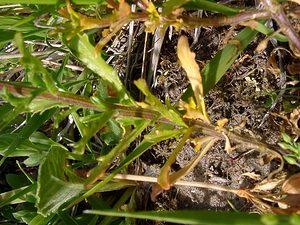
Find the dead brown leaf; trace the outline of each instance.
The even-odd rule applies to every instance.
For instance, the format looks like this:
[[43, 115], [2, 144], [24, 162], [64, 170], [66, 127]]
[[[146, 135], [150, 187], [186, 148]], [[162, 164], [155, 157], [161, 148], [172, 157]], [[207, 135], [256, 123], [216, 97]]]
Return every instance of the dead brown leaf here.
[[299, 76], [300, 72], [300, 64], [299, 62], [297, 63], [288, 64], [287, 68], [288, 72], [292, 75], [296, 75], [298, 74]]
[[[298, 195], [300, 196], [300, 173], [298, 173], [290, 177], [286, 180], [282, 186], [282, 191], [285, 193], [289, 194]], [[300, 201], [300, 198], [299, 199]]]
[[242, 176], [246, 176], [254, 180], [258, 180], [261, 179], [261, 175], [257, 174], [254, 172], [245, 172], [247, 173], [243, 173]]

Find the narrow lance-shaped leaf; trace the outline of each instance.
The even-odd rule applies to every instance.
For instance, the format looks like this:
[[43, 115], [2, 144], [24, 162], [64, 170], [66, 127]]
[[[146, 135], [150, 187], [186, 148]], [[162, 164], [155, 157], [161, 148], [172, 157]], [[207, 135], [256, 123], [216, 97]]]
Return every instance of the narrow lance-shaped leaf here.
[[175, 122], [175, 123], [184, 127], [186, 127], [186, 125], [182, 119], [180, 114], [178, 113], [173, 109], [167, 109], [165, 105], [156, 97], [152, 94], [148, 88], [145, 80], [141, 79], [134, 81], [135, 85], [141, 90], [146, 97], [145, 102], [149, 104], [141, 103], [140, 102], [140, 106], [144, 108], [153, 109], [159, 113], [164, 117], [171, 121]]
[[90, 184], [95, 182], [98, 179], [103, 176], [107, 169], [118, 155], [125, 151], [132, 141], [134, 141], [136, 137], [142, 133], [145, 128], [149, 125], [149, 121], [144, 120], [140, 120], [140, 121], [136, 126], [133, 131], [124, 137], [117, 146], [113, 148], [110, 152], [100, 158], [99, 159], [99, 165], [91, 170], [88, 175], [88, 179], [86, 180], [86, 184]]
[[158, 180], [159, 185], [164, 189], [167, 190], [169, 189], [171, 185], [170, 180], [170, 170], [173, 163], [175, 162], [176, 158], [176, 157], [181, 150], [185, 144], [187, 140], [191, 134], [193, 129], [191, 128], [189, 128], [185, 133], [181, 140], [166, 162], [161, 170], [160, 174], [157, 180]]
[[[228, 44], [213, 57], [210, 61], [201, 71], [203, 82], [203, 86], [204, 94], [207, 94], [210, 89], [212, 89], [231, 66], [235, 60], [239, 55], [254, 39], [258, 32], [253, 30], [250, 28], [244, 28], [233, 40], [239, 41], [239, 44]], [[182, 97], [182, 99], [186, 100], [193, 95], [192, 89], [189, 87]]]
[[102, 56], [95, 57], [95, 49], [89, 41], [87, 34], [78, 34], [69, 41], [64, 38], [62, 39], [66, 45], [77, 58], [91, 70], [112, 85], [112, 86], [117, 93], [118, 98], [120, 99], [121, 103], [126, 104], [134, 104], [132, 99], [125, 88], [120, 79], [116, 70], [106, 63], [101, 57]]
[[[112, 210], [87, 210], [83, 212], [91, 214], [111, 216], [120, 217], [125, 217], [141, 219], [148, 219], [158, 221], [163, 221], [180, 224], [207, 225], [264, 225], [277, 224], [294, 225], [297, 223], [293, 223], [290, 216], [263, 214], [264, 215], [230, 212], [221, 212], [207, 211], [193, 210], [159, 211], [152, 211], [130, 212], [123, 212]], [[263, 217], [265, 216], [269, 216], [269, 219], [272, 219], [272, 223], [268, 223]]]
[[180, 61], [181, 65], [184, 69], [186, 71], [187, 75], [192, 87], [196, 101], [196, 107], [202, 115], [204, 120], [209, 123], [211, 122], [207, 113], [204, 99], [204, 95], [202, 81], [202, 76], [201, 76], [199, 67], [195, 60], [195, 53], [191, 52], [189, 47], [188, 40], [186, 36], [181, 36], [178, 41], [177, 50], [177, 54]]

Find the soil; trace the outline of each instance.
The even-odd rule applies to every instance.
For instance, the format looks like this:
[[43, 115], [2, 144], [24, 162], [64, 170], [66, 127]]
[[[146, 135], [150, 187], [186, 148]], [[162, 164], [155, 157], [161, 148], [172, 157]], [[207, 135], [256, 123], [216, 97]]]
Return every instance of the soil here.
[[[280, 140], [281, 132], [285, 130], [284, 121], [272, 115], [266, 116], [270, 108], [270, 93], [277, 91], [282, 87], [280, 83], [282, 77], [270, 70], [269, 60], [274, 47], [271, 43], [261, 52], [255, 52], [256, 46], [265, 38], [259, 35], [237, 59], [232, 66], [213, 89], [207, 94], [205, 99], [208, 113], [213, 123], [225, 117], [229, 120], [226, 127], [230, 128], [244, 123], [243, 127], [239, 132], [244, 135], [260, 139], [269, 144], [274, 145]], [[161, 50], [157, 67], [157, 72], [151, 84], [151, 90], [163, 103], [167, 100], [175, 106], [188, 87], [189, 82], [185, 73], [177, 61], [176, 48], [178, 37], [183, 34], [187, 35], [195, 53], [197, 62], [201, 69], [224, 45], [224, 39], [229, 31], [230, 27], [222, 27], [220, 28], [201, 28], [200, 39], [193, 39], [193, 31], [172, 32], [172, 38], [169, 40], [169, 31], [167, 31]], [[225, 143], [219, 140], [203, 157], [193, 171], [186, 176], [183, 180], [205, 182], [237, 188], [250, 188], [267, 177], [278, 165], [274, 162], [261, 165], [259, 152], [249, 149], [240, 149], [229, 155], [224, 149]], [[150, 199], [151, 185], [143, 182], [139, 187], [137, 195], [138, 210], [168, 210], [193, 209], [231, 211], [236, 210], [246, 212], [258, 211], [251, 203], [230, 193], [190, 187], [175, 186], [159, 195], [154, 202]], [[124, 81], [138, 79], [142, 73], [143, 68], [149, 68], [152, 35], [147, 36], [149, 41], [145, 41], [144, 25], [135, 23], [134, 28], [134, 39], [132, 44], [130, 61], [127, 56], [129, 38], [128, 34], [129, 30], [128, 26], [124, 27], [112, 42], [106, 53], [112, 56], [107, 59], [118, 71]], [[136, 173], [140, 175], [157, 176], [165, 162], [179, 141], [174, 138], [160, 143], [154, 146], [136, 161], [137, 168]], [[188, 141], [178, 156], [176, 162], [172, 167], [172, 171], [176, 171], [183, 167], [195, 157], [194, 145]], [[125, 83], [132, 94], [136, 99], [142, 100], [142, 96], [131, 82]], [[283, 111], [283, 99], [281, 98], [272, 111], [277, 112]], [[282, 52], [281, 58], [284, 64], [293, 60], [287, 53]], [[245, 173], [255, 173], [258, 177], [257, 181], [251, 178]], [[143, 52], [145, 44], [147, 48], [147, 59], [143, 60]], [[167, 224], [167, 223], [148, 221], [147, 224]], [[235, 35], [241, 29], [237, 27], [231, 35]], [[252, 5], [253, 1], [243, 1]], [[0, 176], [0, 184], [4, 178]]]
[[[270, 108], [267, 104], [269, 100], [269, 93], [280, 89], [280, 76], [273, 75], [269, 70], [269, 58], [274, 47], [271, 43], [262, 53], [254, 51], [264, 37], [259, 35], [238, 58], [213, 90], [206, 95], [206, 104], [209, 115], [213, 122], [226, 117], [229, 121], [226, 127], [233, 127], [245, 123], [240, 133], [263, 140], [267, 143], [274, 145], [279, 141], [282, 127], [277, 125], [275, 116], [266, 116]], [[163, 101], [167, 100], [173, 104], [177, 104], [181, 96], [190, 84], [185, 73], [177, 61], [176, 48], [178, 37], [183, 33], [188, 36], [200, 68], [204, 66], [224, 44], [223, 40], [229, 31], [229, 27], [220, 28], [202, 28], [198, 41], [193, 40], [193, 31], [177, 33], [173, 31], [171, 40], [167, 31], [162, 47], [156, 74], [155, 85], [152, 84], [152, 92]], [[183, 180], [196, 181], [201, 181], [238, 188], [250, 188], [267, 177], [278, 166], [274, 162], [261, 165], [258, 153], [250, 149], [241, 149], [228, 155], [224, 149], [224, 142], [220, 141], [204, 156], [192, 172], [186, 176]], [[149, 196], [151, 192], [151, 186], [144, 184], [139, 189], [140, 210], [164, 210], [187, 209], [219, 210], [226, 211], [235, 209], [239, 211], [251, 212], [258, 211], [251, 203], [230, 193], [188, 187], [176, 186], [158, 196], [155, 201], [151, 201]], [[164, 163], [178, 142], [174, 139], [157, 144], [140, 158], [138, 164], [142, 164], [143, 172], [139, 175], [157, 176]], [[137, 74], [141, 74], [143, 59], [142, 55], [145, 35], [142, 33], [136, 37], [132, 52], [135, 62], [131, 68], [131, 78], [135, 78]], [[195, 155], [194, 146], [190, 143], [186, 143], [172, 168], [174, 172], [187, 164]], [[120, 68], [120, 73], [125, 75], [124, 56], [114, 58], [113, 64]], [[272, 111], [277, 112], [282, 111], [282, 105], [280, 100]], [[254, 173], [260, 177], [255, 180], [243, 174]], [[132, 85], [131, 90], [135, 96], [139, 96]], [[288, 60], [289, 56], [285, 53], [281, 60]], [[160, 222], [150, 222], [146, 224], [165, 224]], [[233, 33], [233, 36], [239, 31], [238, 27]]]

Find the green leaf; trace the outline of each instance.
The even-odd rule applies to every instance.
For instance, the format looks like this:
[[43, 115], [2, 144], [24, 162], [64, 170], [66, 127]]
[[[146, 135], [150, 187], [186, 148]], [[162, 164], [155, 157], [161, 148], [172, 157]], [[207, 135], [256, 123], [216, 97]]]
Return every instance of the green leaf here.
[[[209, 90], [213, 88], [215, 85], [221, 78], [231, 66], [235, 60], [242, 52], [254, 39], [257, 34], [257, 31], [254, 31], [249, 28], [244, 28], [233, 40], [239, 41], [239, 44], [228, 44], [214, 56], [214, 58], [201, 70], [201, 74], [203, 78], [203, 82], [204, 94], [207, 94]], [[191, 87], [189, 87], [182, 97], [183, 100], [188, 101], [189, 97], [193, 96], [193, 93]]]
[[107, 130], [103, 133], [101, 134], [101, 138], [105, 143], [107, 145], [113, 145], [118, 144], [120, 140], [122, 137], [124, 131], [120, 126], [115, 120], [110, 119], [108, 122], [107, 126]]
[[79, 225], [73, 217], [69, 215], [70, 214], [66, 211], [59, 211], [58, 214], [60, 218], [63, 222], [66, 225]]
[[179, 136], [186, 132], [186, 128], [180, 129], [175, 129], [174, 126], [167, 124], [159, 124], [152, 132], [144, 136], [144, 140], [155, 143], [157, 143], [164, 140], [172, 138], [174, 138], [178, 139]]
[[23, 175], [13, 174], [7, 174], [6, 176], [6, 180], [9, 185], [14, 189], [20, 188], [24, 186], [25, 185], [29, 185], [30, 183], [25, 175], [21, 174]]
[[164, 117], [170, 120], [171, 121], [175, 122], [175, 123], [184, 127], [188, 127], [187, 126], [184, 122], [181, 115], [172, 109], [167, 109], [165, 105], [156, 97], [152, 94], [148, 88], [145, 80], [144, 79], [141, 79], [134, 81], [135, 84], [139, 89], [146, 97], [145, 102], [149, 104], [149, 106], [145, 106], [150, 109], [150, 108], [156, 111], [162, 115]]
[[[26, 67], [27, 71], [27, 75], [30, 82], [36, 86], [41, 87], [46, 87], [49, 92], [53, 94], [57, 92], [58, 90], [54, 81], [54, 80], [47, 70], [43, 66], [40, 60], [37, 58], [31, 55], [29, 51], [27, 49], [24, 43], [23, 37], [21, 33], [16, 33], [15, 38], [15, 43], [18, 48], [20, 52], [23, 56], [20, 61]], [[41, 74], [42, 76], [39, 75]]]
[[17, 148], [20, 145], [30, 137], [33, 132], [37, 130], [40, 126], [50, 118], [55, 111], [57, 109], [50, 109], [52, 110], [48, 110], [41, 114], [36, 114], [31, 117], [27, 122], [26, 124], [18, 134], [15, 134], [15, 136], [13, 140], [5, 152], [0, 162], [0, 166], [2, 165], [6, 158], [10, 156]]
[[291, 150], [292, 150], [292, 148], [293, 146], [289, 144], [284, 142], [282, 142], [278, 143], [279, 146], [284, 149]]
[[133, 142], [138, 135], [140, 135], [149, 124], [149, 122], [145, 120], [140, 120], [140, 123], [135, 127], [133, 131], [124, 137], [123, 138], [118, 145], [114, 147], [111, 151], [104, 156], [103, 156], [98, 160], [100, 161], [98, 166], [94, 168], [89, 172], [89, 176], [85, 184], [89, 184], [95, 182], [99, 176], [103, 176], [106, 170], [110, 165], [114, 159], [128, 148], [131, 142]]
[[292, 216], [291, 214], [289, 221], [291, 225], [299, 225], [300, 223], [300, 216], [295, 214], [293, 214]]
[[[1, 0], [1, 3], [4, 4], [38, 4], [46, 4], [51, 5], [49, 4], [55, 5], [60, 1], [58, 0]], [[102, 0], [72, 0], [73, 3], [78, 4], [86, 5], [100, 3], [104, 1]]]
[[20, 210], [14, 213], [13, 214], [14, 217], [20, 221], [24, 223], [29, 224], [32, 219], [33, 221], [33, 218], [37, 216], [37, 213], [34, 211], [24, 210]]
[[285, 142], [290, 144], [294, 143], [293, 142], [291, 138], [288, 134], [284, 133], [282, 133], [282, 137], [284, 141]]
[[219, 3], [216, 3], [212, 1], [204, 0], [191, 0], [193, 1], [189, 2], [185, 5], [185, 8], [190, 9], [194, 9], [200, 10], [200, 9], [209, 11], [213, 11], [221, 13], [225, 15], [233, 15], [241, 11], [243, 9], [234, 8], [223, 5]]
[[282, 157], [290, 164], [293, 165], [297, 165], [297, 161], [293, 155], [287, 155], [285, 156]]
[[209, 90], [214, 87], [214, 86], [221, 78], [231, 66], [234, 61], [242, 52], [253, 40], [257, 33], [249, 28], [244, 28], [233, 40], [239, 41], [239, 45], [231, 44], [227, 44], [224, 49], [217, 53], [213, 59], [202, 69], [201, 73], [203, 77], [204, 93], [208, 93]]
[[[123, 212], [112, 210], [86, 210], [85, 213], [97, 215], [102, 215], [120, 217], [125, 217], [141, 219], [146, 219], [158, 221], [163, 221], [173, 223], [183, 224], [206, 225], [262, 225], [267, 225], [261, 221], [261, 215], [257, 214], [251, 214], [232, 212], [225, 212], [203, 211], [190, 210], [188, 211], [155, 211], [133, 212]], [[281, 224], [290, 225], [289, 221], [288, 223], [289, 216], [285, 216], [273, 215], [278, 219], [279, 223], [277, 225]]]
[[100, 114], [100, 117], [96, 120], [88, 124], [82, 124], [77, 113], [73, 112], [72, 115], [82, 137], [79, 142], [77, 142], [74, 146], [74, 153], [77, 154], [83, 154], [84, 152], [85, 147], [92, 136], [94, 136], [99, 130], [105, 126], [107, 122], [111, 119], [114, 113], [114, 110], [110, 110]]
[[123, 85], [118, 75], [117, 71], [110, 66], [102, 59], [100, 55], [96, 56], [95, 49], [91, 44], [87, 35], [85, 34], [78, 34], [70, 40], [62, 39], [66, 45], [77, 58], [91, 70], [98, 75], [103, 79], [109, 83], [114, 88], [118, 95], [118, 98], [125, 104], [132, 104], [132, 100], [127, 91]]
[[45, 217], [41, 215], [38, 215], [34, 217], [29, 223], [29, 225], [47, 225], [50, 220], [51, 220], [53, 216], [52, 215], [47, 217]]
[[27, 201], [27, 202], [31, 202], [30, 198], [32, 199], [33, 194], [35, 191], [37, 186], [36, 183], [33, 183], [33, 184], [7, 192], [3, 193], [0, 194], [0, 198], [1, 202], [0, 203], [0, 207], [2, 207], [9, 204], [14, 204], [21, 203]]
[[41, 164], [39, 168], [38, 175], [37, 197], [37, 201], [36, 205], [39, 213], [44, 216], [48, 216], [52, 214], [57, 212], [64, 204], [79, 194], [84, 188], [82, 184], [78, 184], [68, 183], [64, 181], [64, 169], [65, 165], [66, 153], [65, 149], [56, 146], [51, 148], [46, 158]]

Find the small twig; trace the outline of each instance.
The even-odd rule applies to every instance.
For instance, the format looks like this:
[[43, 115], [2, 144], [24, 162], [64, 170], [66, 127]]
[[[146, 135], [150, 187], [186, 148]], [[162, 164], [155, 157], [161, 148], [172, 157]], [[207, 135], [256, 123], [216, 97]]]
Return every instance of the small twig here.
[[0, 6], [0, 9], [13, 8], [22, 6], [19, 4], [12, 4], [10, 5], [4, 5]]
[[[48, 60], [41, 60], [43, 64], [50, 66], [58, 67], [61, 66], [61, 65], [62, 64], [58, 63]], [[75, 71], [83, 71], [84, 69], [83, 67], [72, 65], [67, 64], [66, 66], [65, 64], [65, 67]]]
[[[173, 184], [177, 186], [195, 187], [209, 189], [213, 190], [220, 191], [230, 192], [236, 194], [240, 191], [239, 189], [231, 188], [232, 187], [218, 185], [206, 183], [204, 182], [184, 181], [177, 181]], [[157, 178], [155, 177], [138, 175], [124, 174], [116, 174], [113, 179], [114, 180], [122, 180], [140, 182], [144, 182], [157, 183]], [[107, 175], [103, 177], [100, 179], [105, 179], [107, 176]]]
[[267, 11], [269, 11], [272, 17], [278, 24], [282, 30], [282, 31], [288, 38], [291, 44], [297, 49], [298, 53], [300, 53], [300, 39], [299, 35], [295, 30], [287, 17], [281, 5], [275, 0], [262, 0], [263, 4], [264, 4]]
[[193, 28], [203, 26], [212, 26], [216, 27], [218, 26], [235, 25], [239, 24], [243, 22], [257, 19], [261, 19], [270, 17], [270, 12], [261, 10], [263, 11], [248, 11], [242, 12], [232, 16], [225, 16], [214, 18], [203, 18], [187, 16], [184, 16], [180, 19], [183, 19], [183, 23], [186, 27]]
[[[17, 54], [0, 54], [0, 60], [11, 59], [18, 58], [22, 58], [23, 56], [23, 54], [19, 53], [15, 53]], [[37, 56], [48, 55], [54, 52], [53, 50], [46, 50], [48, 51], [34, 52], [30, 53], [34, 56]]]

